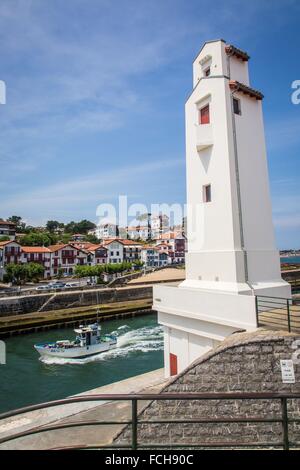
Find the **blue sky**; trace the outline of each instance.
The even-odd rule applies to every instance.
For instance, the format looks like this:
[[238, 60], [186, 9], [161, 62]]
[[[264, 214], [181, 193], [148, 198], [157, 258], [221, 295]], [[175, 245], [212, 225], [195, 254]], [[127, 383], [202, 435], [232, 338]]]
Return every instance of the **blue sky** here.
[[291, 103], [291, 83], [300, 77], [299, 55], [300, 37], [300, 2], [296, 0], [223, 1], [188, 0], [0, 0], [0, 79], [7, 83], [7, 104], [0, 107], [0, 216], [21, 215], [28, 223], [41, 224], [50, 219], [65, 221], [87, 218], [95, 221], [97, 204], [116, 201], [119, 194], [128, 194], [130, 202], [153, 203], [185, 203], [184, 126], [184, 103], [192, 88], [192, 61], [205, 40], [223, 38], [250, 53], [250, 78], [253, 87], [262, 90], [265, 95], [264, 111], [274, 219], [278, 248], [299, 247], [300, 209], [299, 172], [300, 106]]

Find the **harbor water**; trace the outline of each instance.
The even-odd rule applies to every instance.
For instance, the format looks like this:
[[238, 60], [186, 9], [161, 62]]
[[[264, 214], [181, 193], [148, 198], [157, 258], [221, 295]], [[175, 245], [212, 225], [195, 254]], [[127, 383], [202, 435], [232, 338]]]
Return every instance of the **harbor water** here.
[[0, 365], [0, 413], [23, 406], [59, 399], [153, 370], [163, 367], [163, 334], [162, 327], [157, 324], [157, 314], [149, 314], [126, 319], [106, 321], [102, 323], [102, 333], [115, 333], [119, 337], [116, 349], [83, 359], [71, 359], [48, 357], [41, 359], [33, 347], [34, 344], [66, 339], [74, 339], [75, 334], [73, 329], [63, 329], [18, 336], [6, 339], [6, 348], [7, 352], [6, 365]]
[[294, 264], [300, 264], [300, 256], [290, 256], [288, 257], [281, 257], [280, 259], [281, 263]]

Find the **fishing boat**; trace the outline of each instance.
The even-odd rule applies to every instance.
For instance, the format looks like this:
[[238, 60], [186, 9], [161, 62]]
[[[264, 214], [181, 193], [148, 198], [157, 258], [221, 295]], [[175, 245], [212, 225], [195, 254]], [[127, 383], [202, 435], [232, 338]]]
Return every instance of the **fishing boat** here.
[[107, 351], [116, 347], [117, 343], [117, 337], [109, 334], [101, 335], [101, 327], [98, 322], [86, 326], [82, 325], [73, 331], [77, 334], [75, 341], [66, 340], [62, 340], [51, 343], [35, 344], [34, 347], [41, 356], [48, 356], [64, 358], [84, 358]]

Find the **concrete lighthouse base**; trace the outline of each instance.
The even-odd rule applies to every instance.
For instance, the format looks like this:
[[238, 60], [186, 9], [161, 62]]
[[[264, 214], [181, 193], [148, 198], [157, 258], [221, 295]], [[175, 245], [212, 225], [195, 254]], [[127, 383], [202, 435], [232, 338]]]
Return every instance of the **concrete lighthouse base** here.
[[196, 359], [218, 345], [222, 341], [233, 333], [240, 330], [253, 331], [257, 328], [255, 301], [255, 295], [242, 295], [217, 291], [202, 290], [198, 288], [180, 287], [170, 285], [154, 286], [153, 308], [158, 311], [158, 322], [164, 326], [164, 349], [165, 373], [166, 377], [179, 373]]

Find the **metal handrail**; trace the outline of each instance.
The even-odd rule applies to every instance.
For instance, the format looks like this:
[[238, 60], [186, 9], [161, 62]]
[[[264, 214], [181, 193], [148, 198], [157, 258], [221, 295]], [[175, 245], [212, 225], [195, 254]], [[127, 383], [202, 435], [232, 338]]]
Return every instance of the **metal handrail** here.
[[279, 299], [287, 301], [288, 300], [294, 300], [291, 298], [286, 298], [273, 296], [259, 295], [258, 296], [260, 299], [261, 297], [264, 298]]
[[[175, 393], [145, 394], [108, 394], [79, 396], [23, 407], [15, 410], [0, 414], [0, 420], [19, 415], [27, 412], [74, 403], [95, 401], [131, 401], [131, 419], [120, 421], [82, 421], [49, 425], [34, 428], [7, 436], [0, 439], [0, 444], [23, 437], [48, 431], [76, 427], [106, 425], [114, 425], [131, 426], [131, 444], [125, 445], [121, 444], [104, 446], [100, 445], [95, 446], [79, 445], [69, 447], [75, 449], [90, 449], [95, 448], [102, 449], [125, 448], [129, 449], [154, 448], [180, 448], [239, 447], [281, 447], [288, 451], [291, 445], [300, 445], [300, 443], [289, 443], [288, 423], [300, 423], [300, 418], [288, 418], [287, 399], [300, 399], [300, 393], [273, 393], [265, 392], [253, 393], [231, 392], [219, 393], [213, 392], [211, 393]], [[194, 444], [148, 444], [138, 443], [138, 425], [143, 424], [208, 424], [212, 423], [282, 423], [282, 442], [231, 442], [206, 442]], [[189, 400], [247, 400], [280, 400], [281, 406], [281, 416], [275, 417], [246, 416], [232, 417], [188, 419], [176, 419], [164, 420], [160, 419], [150, 420], [138, 420], [138, 401]]]
[[[257, 295], [255, 298], [256, 316], [257, 327], [261, 326], [260, 325], [260, 320], [259, 316], [264, 313], [271, 312], [273, 318], [269, 319], [273, 326], [286, 327], [280, 323], [276, 323], [276, 321], [279, 321], [279, 316], [281, 320], [286, 312], [287, 331], [291, 332], [293, 328], [296, 328], [295, 324], [296, 320], [293, 319], [297, 317], [295, 313], [295, 308], [297, 308], [297, 303], [293, 306], [293, 299], [289, 298], [274, 297], [261, 295]], [[281, 310], [281, 312], [276, 312], [276, 310]], [[300, 315], [298, 315], [299, 321], [300, 319]], [[293, 326], [291, 322], [292, 322], [293, 320]]]

